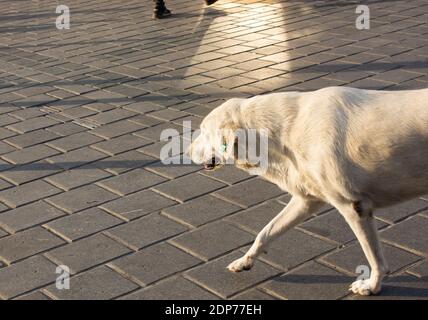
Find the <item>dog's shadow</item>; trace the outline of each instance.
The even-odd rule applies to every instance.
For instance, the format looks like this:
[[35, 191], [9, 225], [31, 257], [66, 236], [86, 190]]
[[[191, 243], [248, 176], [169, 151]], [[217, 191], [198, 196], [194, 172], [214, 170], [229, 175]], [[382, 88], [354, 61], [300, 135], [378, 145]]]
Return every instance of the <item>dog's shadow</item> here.
[[[367, 297], [352, 294], [346, 298], [353, 299], [374, 299], [379, 300], [392, 299], [396, 300], [401, 299], [421, 299], [423, 300], [428, 299], [428, 277], [417, 277], [409, 275], [400, 275], [396, 276], [391, 276], [384, 280], [381, 293], [379, 295]], [[274, 281], [282, 282], [292, 284], [351, 284], [355, 279], [354, 277], [335, 275], [316, 275], [291, 274], [274, 279]]]

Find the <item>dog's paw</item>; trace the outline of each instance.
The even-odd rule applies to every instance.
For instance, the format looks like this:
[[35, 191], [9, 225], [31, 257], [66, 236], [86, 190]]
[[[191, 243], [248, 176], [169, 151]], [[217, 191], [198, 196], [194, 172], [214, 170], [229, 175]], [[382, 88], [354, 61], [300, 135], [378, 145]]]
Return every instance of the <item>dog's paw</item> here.
[[250, 258], [244, 256], [234, 261], [227, 266], [227, 269], [233, 272], [239, 272], [245, 270], [249, 270], [252, 268], [253, 264], [253, 260]]
[[370, 283], [370, 279], [365, 279], [367, 280], [358, 280], [352, 283], [349, 289], [351, 291], [356, 294], [366, 296], [378, 294], [380, 291], [380, 286], [374, 286]]

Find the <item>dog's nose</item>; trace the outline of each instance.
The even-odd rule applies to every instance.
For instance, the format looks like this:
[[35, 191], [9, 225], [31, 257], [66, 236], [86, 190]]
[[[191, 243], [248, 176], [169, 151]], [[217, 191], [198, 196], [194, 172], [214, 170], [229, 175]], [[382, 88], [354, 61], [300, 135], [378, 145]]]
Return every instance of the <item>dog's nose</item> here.
[[211, 170], [215, 168], [216, 164], [216, 158], [217, 157], [213, 156], [210, 161], [211, 162], [204, 163], [204, 166], [205, 170]]

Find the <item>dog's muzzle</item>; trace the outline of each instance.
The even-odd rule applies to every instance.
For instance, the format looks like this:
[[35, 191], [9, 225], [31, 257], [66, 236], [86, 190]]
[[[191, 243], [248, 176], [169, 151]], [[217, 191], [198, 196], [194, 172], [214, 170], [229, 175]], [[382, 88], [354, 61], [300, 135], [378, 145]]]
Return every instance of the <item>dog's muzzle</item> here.
[[219, 162], [218, 162], [216, 157], [212, 157], [209, 162], [204, 163], [204, 169], [210, 171], [215, 169], [219, 164]]

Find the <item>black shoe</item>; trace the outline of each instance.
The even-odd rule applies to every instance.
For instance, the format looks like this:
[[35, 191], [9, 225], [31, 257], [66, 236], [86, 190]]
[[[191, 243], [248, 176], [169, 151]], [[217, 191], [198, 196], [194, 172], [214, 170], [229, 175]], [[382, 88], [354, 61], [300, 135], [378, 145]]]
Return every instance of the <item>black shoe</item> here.
[[205, 0], [205, 2], [208, 6], [213, 4], [219, 0]]
[[170, 17], [172, 15], [171, 11], [166, 8], [162, 8], [164, 9], [155, 9], [153, 13], [153, 18], [156, 19], [161, 19]]

